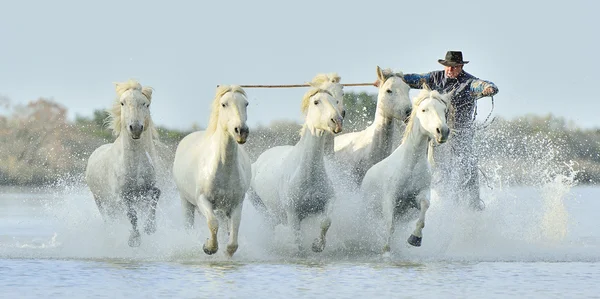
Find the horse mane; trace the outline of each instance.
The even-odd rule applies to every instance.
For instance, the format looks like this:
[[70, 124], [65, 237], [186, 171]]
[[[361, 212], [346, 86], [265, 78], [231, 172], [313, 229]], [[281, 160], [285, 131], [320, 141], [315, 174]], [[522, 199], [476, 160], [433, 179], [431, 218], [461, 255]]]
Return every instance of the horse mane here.
[[[442, 96], [439, 92], [435, 90], [431, 90], [427, 84], [423, 84], [423, 88], [413, 101], [413, 105], [412, 109], [411, 114], [402, 138], [401, 145], [410, 136], [418, 110], [419, 105], [425, 100], [431, 97], [440, 101], [448, 106], [448, 100]], [[428, 144], [428, 159], [430, 164], [434, 165], [433, 154], [433, 141], [429, 139]]]
[[382, 74], [384, 79], [383, 83], [384, 82], [390, 78], [394, 77], [398, 77], [404, 80], [403, 78], [404, 76], [402, 72], [394, 72], [392, 69], [388, 68], [387, 68], [382, 70]]
[[380, 81], [381, 86], [382, 86], [384, 82], [393, 77], [397, 77], [403, 80], [404, 82], [404, 76], [402, 72], [395, 72], [391, 69], [390, 68], [382, 69], [378, 66], [377, 67], [377, 72], [378, 78]]
[[301, 105], [301, 110], [303, 114], [307, 114], [308, 108], [310, 104], [310, 98], [320, 92], [326, 93], [333, 97], [332, 93], [330, 91], [316, 87], [314, 87], [304, 94]]
[[207, 135], [211, 134], [215, 132], [218, 124], [219, 114], [220, 99], [228, 92], [239, 93], [243, 95], [243, 96], [247, 98], [246, 92], [238, 85], [219, 85], [216, 90], [216, 94], [211, 106], [211, 112], [206, 132]]
[[340, 83], [341, 79], [341, 77], [336, 73], [330, 73], [326, 74], [322, 73], [323, 74], [318, 74], [313, 78], [309, 84], [310, 85], [314, 87], [316, 87], [320, 86], [326, 82], [336, 83]]
[[[120, 83], [114, 83], [117, 96], [114, 101], [112, 107], [106, 110], [109, 114], [105, 122], [112, 131], [114, 136], [119, 136], [121, 131], [121, 105], [120, 98], [126, 91], [130, 90], [134, 90], [139, 91], [152, 103], [152, 96], [153, 88], [148, 86], [143, 87], [137, 80], [129, 79], [128, 81]], [[151, 118], [150, 118], [148, 126], [152, 133], [153, 139], [158, 139], [158, 133], [155, 127]]]

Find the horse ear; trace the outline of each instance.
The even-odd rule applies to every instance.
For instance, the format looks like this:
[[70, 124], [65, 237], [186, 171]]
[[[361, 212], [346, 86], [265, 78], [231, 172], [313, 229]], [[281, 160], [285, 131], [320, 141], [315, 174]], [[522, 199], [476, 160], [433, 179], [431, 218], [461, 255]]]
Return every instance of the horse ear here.
[[146, 98], [150, 101], [151, 101], [153, 89], [152, 87], [143, 87], [141, 92], [143, 93]]
[[381, 84], [382, 83], [385, 81], [383, 73], [380, 67], [378, 65], [377, 68], [377, 76]]
[[431, 91], [430, 87], [425, 83], [423, 83], [422, 88], [423, 89], [427, 91]]

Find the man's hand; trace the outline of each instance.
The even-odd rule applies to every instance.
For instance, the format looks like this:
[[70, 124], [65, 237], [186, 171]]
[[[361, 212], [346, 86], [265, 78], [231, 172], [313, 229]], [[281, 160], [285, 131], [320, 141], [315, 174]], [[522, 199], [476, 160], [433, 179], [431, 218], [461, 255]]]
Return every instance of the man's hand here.
[[379, 87], [380, 83], [380, 82], [381, 81], [377, 80], [372, 84], [376, 87]]
[[489, 87], [485, 88], [482, 94], [484, 95], [482, 96], [486, 96], [493, 95], [495, 92], [494, 88], [490, 86], [487, 86]]

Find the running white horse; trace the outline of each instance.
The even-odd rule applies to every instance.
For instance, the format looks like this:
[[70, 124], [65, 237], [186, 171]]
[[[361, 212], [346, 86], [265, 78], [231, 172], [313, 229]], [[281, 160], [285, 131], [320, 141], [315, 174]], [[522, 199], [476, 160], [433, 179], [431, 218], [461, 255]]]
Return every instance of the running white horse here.
[[410, 87], [404, 82], [402, 73], [395, 73], [388, 69], [382, 70], [377, 65], [377, 76], [380, 83], [379, 88], [375, 117], [373, 123], [364, 130], [360, 131], [343, 134], [335, 137], [335, 156], [343, 167], [349, 167], [350, 173], [353, 178], [359, 185], [368, 169], [388, 156], [394, 148], [394, 133], [401, 134], [401, 132], [396, 132], [397, 122], [402, 123], [406, 121], [411, 112], [411, 101], [409, 95]]
[[188, 228], [192, 228], [194, 223], [194, 214], [196, 207], [206, 219], [210, 235], [203, 247], [204, 252], [209, 255], [218, 252], [218, 245], [217, 234], [219, 226], [215, 211], [221, 212], [228, 218], [229, 240], [226, 252], [231, 257], [238, 248], [238, 234], [241, 217], [244, 196], [250, 185], [251, 177], [251, 162], [244, 148], [238, 145], [245, 143], [250, 130], [246, 126], [248, 102], [246, 94], [242, 88], [236, 85], [223, 85], [217, 88], [216, 95], [212, 107], [208, 128], [204, 131], [193, 132], [181, 140], [176, 151], [173, 169], [175, 181], [181, 197], [185, 222]]
[[331, 224], [329, 216], [335, 195], [333, 187], [325, 169], [324, 158], [324, 145], [327, 134], [341, 132], [343, 120], [341, 114], [335, 104], [335, 99], [330, 91], [317, 88], [312, 88], [304, 95], [301, 106], [306, 120], [301, 130], [301, 138], [295, 146], [280, 146], [274, 147], [262, 153], [252, 167], [253, 176], [250, 197], [255, 206], [267, 214], [272, 224], [288, 224], [294, 231], [296, 244], [302, 252], [301, 239], [302, 241], [301, 220], [314, 215], [320, 218], [320, 236], [312, 243], [312, 250], [319, 253], [324, 249], [326, 234]]
[[[333, 96], [335, 100], [335, 105], [341, 113], [342, 118], [345, 118], [346, 110], [345, 111], [343, 85], [339, 82], [341, 82], [341, 77], [336, 73], [330, 73], [326, 74], [322, 73], [323, 74], [317, 74], [309, 83], [312, 87], [319, 88], [329, 91]], [[326, 139], [324, 147], [325, 149], [325, 155], [330, 156], [334, 155], [334, 140], [335, 134], [327, 133], [325, 137]]]
[[133, 80], [123, 83], [116, 83], [116, 89], [117, 97], [110, 111], [109, 124], [117, 138], [114, 143], [102, 145], [93, 152], [89, 158], [85, 175], [86, 181], [94, 197], [99, 210], [105, 220], [109, 217], [113, 218], [124, 209], [131, 223], [132, 227], [128, 244], [133, 247], [140, 245], [140, 234], [137, 227], [137, 210], [145, 206], [150, 206], [149, 214], [145, 227], [145, 232], [149, 234], [156, 232], [155, 221], [156, 208], [161, 192], [156, 186], [156, 162], [158, 161], [155, 146], [158, 136], [150, 115], [150, 108], [152, 92], [152, 87], [143, 87], [137, 82]]
[[430, 163], [433, 163], [433, 142], [440, 144], [447, 140], [450, 131], [447, 124], [446, 117], [449, 107], [449, 99], [447, 95], [443, 96], [436, 91], [425, 89], [415, 98], [409, 121], [405, 130], [401, 145], [389, 156], [378, 163], [368, 170], [361, 185], [361, 193], [377, 214], [383, 217], [387, 229], [389, 233], [384, 248], [384, 252], [389, 252], [391, 238], [398, 220], [408, 217], [408, 212], [412, 207], [420, 210], [415, 230], [408, 239], [408, 243], [414, 246], [421, 246], [422, 230], [425, 224], [425, 215], [430, 203], [430, 188], [431, 180]]

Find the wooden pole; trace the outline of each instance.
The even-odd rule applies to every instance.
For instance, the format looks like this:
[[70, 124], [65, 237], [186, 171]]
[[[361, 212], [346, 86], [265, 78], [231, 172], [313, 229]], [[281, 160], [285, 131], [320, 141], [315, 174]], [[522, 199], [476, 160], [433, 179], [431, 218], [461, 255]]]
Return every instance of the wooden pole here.
[[[283, 84], [281, 85], [240, 85], [240, 87], [245, 88], [290, 88], [305, 87], [309, 87], [312, 85], [306, 84]], [[374, 86], [373, 83], [347, 83], [341, 85], [345, 86]], [[216, 86], [219, 87], [219, 85]]]

